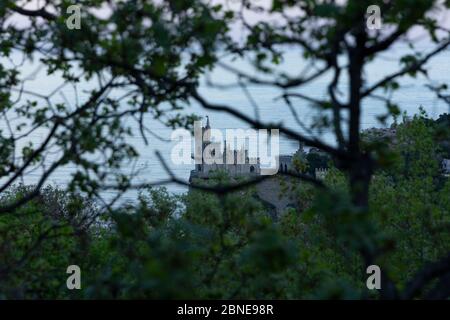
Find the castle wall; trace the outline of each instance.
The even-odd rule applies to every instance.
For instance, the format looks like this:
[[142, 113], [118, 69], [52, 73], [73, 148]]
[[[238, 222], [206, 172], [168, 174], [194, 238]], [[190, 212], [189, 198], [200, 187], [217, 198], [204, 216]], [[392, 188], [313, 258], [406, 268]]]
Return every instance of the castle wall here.
[[[273, 207], [271, 215], [275, 218], [279, 218], [288, 207], [293, 207], [294, 201], [292, 193], [286, 191], [282, 185], [282, 178], [279, 176], [273, 176], [260, 182], [256, 186], [257, 194], [258, 198], [265, 202], [269, 204]], [[284, 178], [287, 182], [289, 179]]]
[[212, 172], [217, 171], [223, 171], [227, 172], [229, 176], [234, 177], [241, 176], [245, 176], [260, 175], [260, 167], [256, 164], [250, 164], [248, 163], [246, 164], [201, 164], [201, 170], [194, 170], [197, 177], [208, 177]]

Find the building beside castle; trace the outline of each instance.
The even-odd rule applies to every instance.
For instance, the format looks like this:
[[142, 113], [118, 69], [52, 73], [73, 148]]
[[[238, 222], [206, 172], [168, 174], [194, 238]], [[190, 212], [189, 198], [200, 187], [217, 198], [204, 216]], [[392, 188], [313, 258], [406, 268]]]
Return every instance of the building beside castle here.
[[449, 177], [450, 175], [450, 159], [443, 159], [442, 162], [442, 168], [444, 176], [445, 176]]

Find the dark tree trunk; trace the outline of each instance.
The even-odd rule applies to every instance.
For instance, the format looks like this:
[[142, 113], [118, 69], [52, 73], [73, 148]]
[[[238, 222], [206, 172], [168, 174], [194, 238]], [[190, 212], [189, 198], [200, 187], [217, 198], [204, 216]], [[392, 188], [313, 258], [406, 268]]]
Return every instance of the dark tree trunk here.
[[369, 188], [370, 182], [372, 175], [372, 162], [370, 158], [367, 154], [362, 154], [353, 162], [349, 172], [349, 177], [350, 189], [352, 200], [352, 204], [364, 211], [368, 211], [369, 199]]
[[[349, 50], [349, 58], [351, 62], [349, 68], [349, 77], [350, 81], [349, 96], [349, 109], [350, 115], [348, 145], [347, 149], [349, 158], [349, 162], [346, 166], [349, 177], [349, 185], [352, 203], [358, 210], [365, 214], [369, 214], [369, 188], [374, 166], [370, 155], [361, 150], [360, 140], [361, 106], [361, 91], [363, 87], [363, 81], [362, 76], [365, 57], [365, 48], [367, 36], [364, 26], [363, 22], [355, 32], [356, 45]], [[381, 288], [379, 292], [381, 299], [394, 299], [397, 297], [396, 288], [383, 269], [381, 267]], [[369, 265], [376, 264], [376, 253], [373, 248], [363, 246], [360, 250], [366, 269]]]

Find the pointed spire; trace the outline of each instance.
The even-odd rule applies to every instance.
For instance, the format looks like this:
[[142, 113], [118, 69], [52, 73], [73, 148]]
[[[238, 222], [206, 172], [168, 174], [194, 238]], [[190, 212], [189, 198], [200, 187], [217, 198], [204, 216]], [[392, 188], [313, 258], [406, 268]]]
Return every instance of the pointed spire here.
[[209, 117], [207, 116], [206, 115], [207, 121], [206, 126], [201, 130], [203, 130], [203, 134], [204, 142], [207, 143], [211, 142], [211, 130], [209, 121]]

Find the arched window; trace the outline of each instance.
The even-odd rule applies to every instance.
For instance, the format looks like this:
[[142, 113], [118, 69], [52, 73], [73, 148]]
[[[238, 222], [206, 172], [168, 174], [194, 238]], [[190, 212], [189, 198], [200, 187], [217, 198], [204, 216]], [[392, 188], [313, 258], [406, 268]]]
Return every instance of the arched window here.
[[250, 171], [252, 174], [255, 170], [254, 166], [250, 166]]
[[285, 164], [284, 167], [284, 172], [287, 172], [287, 164]]

